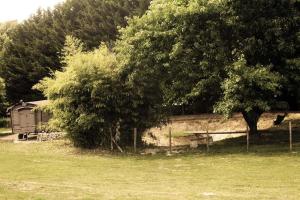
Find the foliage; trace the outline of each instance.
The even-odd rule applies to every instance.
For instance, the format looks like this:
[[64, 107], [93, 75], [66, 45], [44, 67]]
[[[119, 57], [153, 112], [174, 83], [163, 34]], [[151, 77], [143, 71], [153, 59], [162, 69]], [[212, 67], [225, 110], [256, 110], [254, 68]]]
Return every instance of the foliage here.
[[[299, 6], [293, 1], [271, 1], [267, 0], [259, 1], [234, 0], [230, 1], [205, 1], [189, 0], [183, 1], [157, 0], [152, 2], [150, 9], [141, 17], [136, 17], [129, 21], [129, 26], [121, 30], [122, 35], [116, 49], [119, 53], [129, 79], [136, 87], [151, 88], [155, 91], [153, 95], [161, 98], [161, 103], [167, 106], [186, 105], [198, 111], [212, 111], [214, 104], [218, 103], [215, 110], [229, 114], [235, 111], [243, 112], [246, 120], [249, 124], [252, 133], [256, 132], [255, 128], [261, 112], [268, 110], [278, 102], [287, 101], [291, 106], [298, 95], [298, 84], [300, 69], [297, 63], [299, 56]], [[240, 76], [243, 85], [234, 85], [240, 83], [239, 80], [235, 80], [236, 76]], [[237, 60], [242, 53], [244, 56], [243, 60]], [[203, 109], [194, 106], [199, 104]], [[253, 124], [250, 119], [255, 119]], [[266, 82], [270, 83], [262, 85]]]
[[[138, 128], [140, 133], [144, 130], [161, 121], [159, 113], [155, 108], [151, 99], [152, 95], [144, 96], [140, 94], [134, 89], [122, 81], [120, 70], [116, 57], [103, 43], [100, 48], [89, 52], [82, 52], [83, 45], [81, 41], [73, 37], [68, 36], [63, 51], [65, 56], [62, 60], [65, 66], [64, 70], [55, 72], [52, 78], [44, 78], [35, 88], [43, 92], [46, 97], [51, 100], [51, 104], [45, 108], [53, 113], [53, 118], [50, 123], [50, 127], [57, 127], [66, 131], [76, 146], [87, 148], [106, 147], [110, 147], [111, 135], [119, 145], [127, 146], [133, 142], [132, 133], [134, 128]], [[138, 141], [141, 145], [141, 134], [139, 134]]]
[[0, 23], [0, 66], [3, 65], [3, 55], [8, 43], [10, 42], [9, 35], [8, 37], [9, 32], [10, 32], [16, 27], [17, 23], [17, 21], [11, 21], [4, 23]]
[[275, 0], [256, 0], [252, 1], [240, 0], [230, 0], [227, 5], [229, 14], [234, 28], [235, 47], [237, 51], [243, 53], [248, 64], [254, 66], [258, 64], [265, 66], [273, 65], [272, 71], [275, 71], [281, 74], [285, 80], [282, 84], [281, 91], [281, 95], [278, 96], [277, 101], [285, 101], [289, 103], [290, 109], [296, 110], [300, 108], [300, 104], [296, 104], [299, 97], [299, 90], [297, 86], [299, 83], [300, 65], [294, 65], [294, 61], [299, 60], [300, 50], [300, 7], [298, 1], [290, 0], [277, 1]]
[[[221, 14], [222, 5], [213, 1], [175, 1], [169, 0], [165, 1], [157, 0], [152, 2], [150, 9], [145, 15], [129, 20], [129, 26], [121, 30], [121, 37], [116, 46], [116, 50], [120, 56], [120, 61], [126, 69], [123, 71], [129, 75], [128, 80], [136, 87], [147, 88], [151, 94], [161, 101], [166, 107], [172, 107], [178, 105], [191, 105], [197, 102], [199, 106], [194, 111], [208, 111], [212, 109], [212, 102], [217, 99], [218, 95], [216, 95], [220, 84], [223, 67], [230, 57], [230, 44], [223, 38], [229, 36], [230, 31], [227, 27]], [[210, 89], [212, 86], [216, 91]]]
[[[105, 141], [110, 139], [110, 132], [109, 128], [115, 123], [114, 98], [113, 94], [117, 93], [114, 80], [114, 77], [117, 71], [116, 66], [116, 57], [103, 45], [99, 49], [86, 53], [80, 51], [81, 44], [75, 38], [68, 37], [67, 42], [70, 46], [65, 47], [74, 54], [68, 54], [64, 60], [66, 66], [62, 72], [59, 71], [55, 72], [53, 78], [45, 78], [36, 87], [43, 91], [46, 97], [51, 100], [50, 110], [53, 112], [53, 121], [57, 126], [67, 131], [75, 145], [87, 148], [91, 148], [101, 146]], [[76, 48], [71, 51], [69, 49], [73, 47]]]
[[3, 54], [3, 62], [0, 67], [0, 76], [5, 79], [7, 87], [7, 95], [10, 102], [17, 102], [21, 99], [28, 101], [43, 99], [41, 93], [32, 90], [32, 86], [45, 76], [49, 76], [52, 71], [61, 70], [62, 66], [59, 59], [63, 56], [61, 50], [63, 47], [66, 35], [72, 35], [82, 40], [85, 44], [86, 50], [91, 50], [98, 47], [101, 42], [106, 42], [112, 45], [117, 35], [117, 26], [126, 26], [126, 17], [142, 14], [149, 5], [150, 0], [133, 0], [129, 1], [125, 0], [68, 0], [63, 3], [58, 5], [52, 10], [40, 10], [27, 20], [20, 24], [12, 31], [8, 35], [10, 39]]
[[265, 111], [269, 111], [271, 108], [271, 104], [276, 96], [279, 95], [279, 90], [281, 86], [279, 81], [283, 78], [277, 73], [271, 71], [271, 66], [267, 67], [259, 65], [253, 66], [248, 66], [244, 57], [241, 57], [240, 59], [233, 63], [233, 66], [228, 67], [228, 77], [222, 83], [222, 87], [224, 96], [220, 100], [217, 104], [215, 108], [216, 112], [222, 113], [229, 117], [233, 113], [231, 112], [242, 111], [249, 112], [253, 110]]
[[[142, 14], [149, 1], [86, 0], [88, 1], [70, 0], [52, 10], [40, 11], [9, 34], [10, 41], [3, 52], [3, 61], [2, 72], [7, 84], [9, 100], [16, 101], [21, 96], [28, 99], [38, 98], [39, 94], [30, 93], [31, 86], [52, 71], [59, 70], [64, 66], [63, 71], [56, 71], [51, 78], [45, 78], [37, 87], [53, 102], [54, 122], [68, 131], [70, 136], [77, 146], [89, 147], [108, 146], [111, 135], [122, 144], [128, 144], [132, 139], [132, 128], [137, 127], [141, 133], [145, 128], [162, 123], [172, 106], [187, 106], [195, 112], [212, 112], [215, 104], [215, 110], [228, 115], [236, 111], [242, 112], [251, 129], [251, 133], [256, 133], [257, 123], [261, 113], [276, 106], [276, 102], [287, 101], [291, 108], [298, 108], [296, 97], [299, 97], [299, 35], [300, 19], [298, 2], [289, 0], [256, 0], [252, 1], [240, 0], [206, 0], [154, 0], [145, 14], [128, 20], [128, 27], [120, 29], [120, 36], [114, 48], [116, 55], [103, 45], [94, 51], [100, 41], [107, 42], [107, 46], [112, 47], [117, 36], [117, 26], [123, 26], [127, 24], [124, 17]], [[71, 37], [66, 37], [66, 47], [62, 48], [66, 34], [74, 35], [85, 43]]]
[[282, 78], [279, 74], [280, 73], [272, 72], [272, 66], [263, 66], [258, 64], [255, 66], [251, 66], [247, 65], [245, 58], [243, 56], [233, 63], [233, 66], [229, 66], [227, 70], [228, 76], [222, 83], [223, 97], [216, 103], [214, 112], [222, 113], [229, 118], [233, 112], [242, 112], [244, 117], [250, 128], [250, 134], [257, 134], [257, 124], [260, 116], [263, 112], [271, 110], [271, 106], [276, 103], [275, 99], [277, 95], [280, 95], [279, 90], [280, 92], [281, 85], [280, 85]]
[[8, 100], [12, 103], [18, 102], [21, 99], [25, 101], [39, 100], [43, 97], [38, 93], [32, 92], [31, 89], [32, 85], [37, 82], [43, 77], [49, 74], [50, 69], [54, 70], [59, 68], [59, 63], [56, 57], [62, 47], [61, 42], [63, 39], [63, 35], [53, 29], [52, 23], [52, 13], [49, 11], [44, 11], [40, 10], [40, 11], [24, 22], [16, 26], [14, 30], [9, 33], [10, 42], [8, 43], [3, 55], [3, 63], [1, 66], [1, 75], [5, 80], [7, 88], [7, 92]]
[[2, 116], [2, 117], [6, 115], [7, 102], [6, 98], [5, 85], [4, 81], [1, 77], [0, 79], [0, 116]]
[[10, 125], [10, 119], [8, 118], [0, 118], [0, 128], [8, 128]]
[[[0, 24], [0, 67], [3, 66], [4, 61], [3, 57], [7, 47], [10, 41], [8, 34], [16, 27], [17, 23], [16, 21], [9, 21], [11, 22], [1, 23]], [[6, 95], [6, 89], [5, 80], [2, 78], [0, 78], [0, 116], [2, 117], [6, 115], [6, 109], [8, 105]], [[3, 125], [6, 123], [3, 121], [4, 124]], [[1, 120], [0, 124], [2, 122]], [[0, 73], [1, 75], [1, 70]]]
[[[299, 79], [300, 67], [291, 63], [299, 58], [299, 34], [300, 20], [299, 5], [294, 1], [287, 0], [283, 1], [267, 0], [257, 1], [233, 0], [227, 2], [228, 20], [232, 25], [233, 31], [233, 48], [237, 55], [241, 52], [245, 55], [245, 60], [242, 65], [250, 67], [252, 69], [244, 68], [245, 73], [243, 77], [244, 80], [251, 80], [250, 85], [234, 80], [234, 76], [231, 71], [224, 80], [223, 85], [224, 92], [223, 97], [217, 106], [218, 110], [224, 113], [230, 113], [234, 111], [241, 111], [250, 128], [251, 133], [257, 133], [257, 123], [262, 112], [270, 109], [271, 107], [276, 108], [282, 107], [282, 102], [288, 102], [290, 109], [299, 109], [299, 105], [297, 105], [297, 98], [299, 95], [299, 90], [296, 85], [300, 84]], [[282, 81], [279, 82], [278, 76], [282, 76]], [[237, 98], [244, 101], [239, 102]], [[240, 62], [238, 62], [231, 66], [234, 66]], [[247, 73], [252, 73], [248, 76]], [[251, 77], [252, 75], [257, 77]]]

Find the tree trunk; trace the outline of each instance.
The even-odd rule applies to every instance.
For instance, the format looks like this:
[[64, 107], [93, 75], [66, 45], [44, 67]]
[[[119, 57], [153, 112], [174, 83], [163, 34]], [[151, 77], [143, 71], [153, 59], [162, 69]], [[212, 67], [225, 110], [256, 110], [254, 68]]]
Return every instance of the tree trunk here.
[[253, 110], [249, 112], [243, 111], [242, 113], [244, 118], [248, 125], [250, 129], [250, 135], [254, 135], [259, 136], [259, 134], [257, 126], [259, 119], [263, 112], [258, 110]]

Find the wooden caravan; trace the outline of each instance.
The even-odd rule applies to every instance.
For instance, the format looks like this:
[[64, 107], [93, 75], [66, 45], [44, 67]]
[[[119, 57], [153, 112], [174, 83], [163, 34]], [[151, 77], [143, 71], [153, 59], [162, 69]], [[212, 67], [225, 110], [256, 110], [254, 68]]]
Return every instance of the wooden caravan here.
[[23, 102], [21, 101], [13, 106], [7, 109], [8, 116], [9, 114], [11, 118], [12, 133], [20, 135], [17, 137], [20, 139], [27, 139], [28, 134], [35, 134], [41, 131], [42, 125], [48, 122], [51, 116], [50, 114], [43, 111], [37, 109], [35, 110], [36, 107], [46, 105], [50, 102], [46, 100], [42, 101], [28, 102]]

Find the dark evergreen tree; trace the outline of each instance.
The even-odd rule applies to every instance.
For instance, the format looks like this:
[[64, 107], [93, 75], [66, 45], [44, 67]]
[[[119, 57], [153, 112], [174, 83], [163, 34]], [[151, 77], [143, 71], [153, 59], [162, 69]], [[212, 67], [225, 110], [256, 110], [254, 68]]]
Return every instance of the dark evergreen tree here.
[[22, 99], [25, 101], [37, 100], [43, 98], [41, 93], [32, 90], [32, 86], [44, 77], [50, 75], [52, 71], [60, 70], [62, 66], [60, 62], [61, 52], [65, 39], [66, 35], [72, 35], [82, 40], [86, 45], [86, 50], [90, 50], [99, 46], [102, 41], [108, 43], [112, 46], [117, 36], [119, 26], [124, 27], [127, 23], [126, 17], [130, 17], [134, 15], [139, 15], [145, 12], [151, 0], [84, 0], [67, 0], [66, 2], [58, 5], [52, 10], [39, 10], [27, 20], [17, 26], [15, 30], [8, 34], [10, 41], [7, 45], [2, 57], [2, 63], [0, 67], [0, 76], [5, 79], [7, 90], [7, 95], [10, 102], [16, 102]]

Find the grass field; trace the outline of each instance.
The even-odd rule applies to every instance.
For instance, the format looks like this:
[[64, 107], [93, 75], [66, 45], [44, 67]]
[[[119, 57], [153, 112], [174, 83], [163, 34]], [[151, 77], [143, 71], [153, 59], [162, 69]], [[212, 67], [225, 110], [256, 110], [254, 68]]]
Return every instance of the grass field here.
[[270, 138], [263, 138], [259, 145], [252, 145], [250, 154], [245, 152], [244, 138], [237, 138], [216, 144], [211, 147], [211, 152], [207, 154], [204, 147], [193, 151], [168, 157], [164, 154], [151, 156], [133, 155], [115, 155], [98, 152], [83, 152], [72, 147], [65, 141], [59, 141], [52, 143], [24, 143], [20, 144], [6, 143], [0, 143], [0, 199], [40, 199], [117, 199], [122, 200], [141, 199], [145, 200], [168, 199], [177, 199], [242, 200], [262, 199], [279, 200], [300, 200], [300, 157], [299, 153], [300, 145], [298, 138], [295, 147], [295, 152], [292, 153], [288, 151], [287, 139], [270, 142]]
[[11, 132], [11, 128], [0, 128], [0, 133], [2, 133]]
[[12, 133], [11, 132], [11, 128], [0, 128], [0, 137], [7, 136], [7, 135], [11, 135]]

